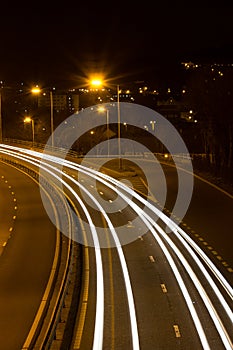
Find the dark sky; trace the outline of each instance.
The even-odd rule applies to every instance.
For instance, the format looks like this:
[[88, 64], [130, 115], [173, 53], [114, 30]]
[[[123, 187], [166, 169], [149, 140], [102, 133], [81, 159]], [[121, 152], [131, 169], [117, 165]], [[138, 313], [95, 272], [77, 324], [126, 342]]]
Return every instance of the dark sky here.
[[179, 74], [180, 62], [184, 61], [195, 60], [199, 62], [224, 62], [233, 63], [233, 7], [224, 5], [205, 7], [198, 6], [191, 2], [178, 6], [159, 6], [155, 3], [143, 6], [143, 1], [139, 4], [131, 4], [123, 2], [111, 2], [103, 4], [76, 1], [78, 2], [49, 3], [33, 2], [27, 4], [22, 2], [17, 5], [8, 4], [2, 5], [0, 26], [1, 30], [0, 59], [0, 79], [47, 84], [57, 83], [73, 86], [79, 85], [82, 78], [86, 77], [93, 71], [102, 71], [108, 79], [131, 81], [136, 80], [146, 80], [157, 83], [163, 80], [175, 80]]

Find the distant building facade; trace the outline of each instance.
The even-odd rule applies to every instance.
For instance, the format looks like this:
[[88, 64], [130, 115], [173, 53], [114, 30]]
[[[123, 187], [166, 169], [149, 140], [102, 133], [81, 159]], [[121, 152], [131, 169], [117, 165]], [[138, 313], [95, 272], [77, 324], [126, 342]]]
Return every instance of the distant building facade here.
[[[58, 112], [65, 110], [67, 110], [71, 113], [76, 113], [79, 109], [79, 95], [75, 93], [71, 93], [69, 92], [67, 93], [53, 93], [52, 96], [53, 108]], [[50, 108], [51, 106], [51, 97], [49, 93], [44, 93], [38, 97], [38, 108]]]

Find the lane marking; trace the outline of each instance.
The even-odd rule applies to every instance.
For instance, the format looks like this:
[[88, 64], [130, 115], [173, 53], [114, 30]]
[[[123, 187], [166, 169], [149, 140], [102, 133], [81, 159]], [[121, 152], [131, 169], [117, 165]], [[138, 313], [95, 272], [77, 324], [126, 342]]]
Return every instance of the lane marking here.
[[219, 254], [218, 256], [215, 257], [220, 261], [224, 260], [223, 259]]
[[108, 250], [109, 268], [109, 275], [110, 291], [111, 309], [111, 349], [114, 349], [115, 347], [115, 312], [114, 293], [114, 287], [113, 268], [113, 263], [112, 259], [111, 246]]
[[85, 321], [87, 309], [88, 296], [89, 288], [89, 261], [89, 253], [88, 248], [86, 245], [84, 252], [84, 263], [85, 267], [84, 274], [84, 280], [83, 293], [82, 302], [79, 319], [75, 337], [74, 345], [73, 349], [80, 349], [81, 340], [82, 338]]
[[[199, 234], [184, 222], [178, 217], [174, 214], [172, 212], [172, 216], [180, 221], [183, 226], [187, 228], [186, 229], [196, 237], [197, 237], [200, 242], [211, 251], [212, 254], [221, 262], [224, 267], [227, 267], [228, 272], [233, 272], [233, 270], [226, 261], [222, 261], [223, 259], [219, 254], [218, 256], [218, 252], [214, 250], [215, 249], [211, 246], [208, 246], [209, 243], [204, 240]], [[158, 207], [162, 207], [162, 206], [156, 199], [156, 203]], [[166, 208], [163, 208], [165, 212], [169, 212], [170, 211]], [[221, 192], [224, 192], [224, 193], [230, 195], [224, 191]], [[230, 197], [233, 198], [233, 196]], [[221, 189], [219, 190], [221, 191]]]
[[150, 261], [154, 263], [155, 261], [154, 257], [151, 255], [149, 257]]
[[217, 251], [213, 250], [212, 252], [211, 250], [212, 254], [217, 255], [218, 255]]
[[175, 331], [175, 335], [177, 338], [181, 337], [181, 335], [178, 325], [173, 325], [174, 331]]
[[[76, 350], [76, 349], [80, 349], [80, 344], [82, 335], [83, 327], [80, 326], [76, 333], [76, 336], [73, 349]], [[80, 314], [79, 322], [84, 325], [86, 312], [87, 308], [87, 302], [82, 301], [82, 308]]]
[[131, 221], [128, 221], [127, 229], [128, 228], [133, 228], [134, 226], [134, 224], [133, 226]]
[[167, 289], [165, 285], [166, 284], [160, 284], [161, 288], [163, 292], [163, 293], [167, 293]]

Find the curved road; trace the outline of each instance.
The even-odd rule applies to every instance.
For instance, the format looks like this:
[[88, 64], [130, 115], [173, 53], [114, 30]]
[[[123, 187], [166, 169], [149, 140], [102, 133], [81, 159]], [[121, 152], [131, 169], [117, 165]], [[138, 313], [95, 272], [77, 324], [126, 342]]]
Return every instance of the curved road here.
[[10, 166], [0, 163], [0, 167], [1, 219], [5, 218], [1, 223], [0, 240], [4, 245], [0, 259], [0, 348], [6, 350], [16, 350], [21, 349], [29, 331], [42, 298], [49, 277], [54, 255], [56, 240], [56, 229], [49, 219], [42, 204], [38, 186], [34, 181], [20, 171], [16, 170]]
[[[209, 234], [209, 243], [196, 234], [185, 220], [188, 216], [181, 223], [190, 232], [190, 236], [172, 222], [172, 232], [167, 234], [163, 231], [164, 225], [155, 223], [157, 208], [150, 203], [145, 211], [141, 209], [143, 201], [134, 194], [132, 199], [125, 195], [127, 191], [123, 188], [119, 191], [115, 185], [116, 191], [126, 205], [126, 209], [118, 210], [116, 195], [110, 181], [106, 186], [102, 181], [104, 177], [93, 178], [94, 174], [88, 169], [77, 168], [74, 164], [66, 164], [66, 172], [62, 173], [66, 190], [71, 193], [85, 227], [85, 234], [95, 242], [94, 247], [85, 247], [85, 254], [84, 288], [81, 301], [81, 307], [71, 349], [91, 349], [95, 350], [108, 349], [141, 350], [168, 349], [232, 349], [232, 317], [232, 291], [224, 277], [215, 268], [215, 254], [208, 247], [212, 240]], [[169, 179], [169, 167], [167, 182], [173, 190], [168, 194], [165, 206], [166, 212], [172, 209], [173, 193], [177, 192], [174, 182], [175, 177], [172, 171]], [[128, 244], [115, 244], [114, 249], [111, 243], [123, 237], [134, 237]], [[124, 224], [124, 232], [115, 237], [115, 228]], [[221, 268], [230, 275], [231, 270], [218, 258]], [[210, 254], [211, 260], [198, 248], [203, 244]], [[141, 191], [144, 185], [143, 179], [132, 178], [132, 184], [141, 182]], [[170, 220], [161, 213], [161, 221], [171, 224]], [[57, 161], [49, 159], [46, 166], [51, 169], [51, 165]], [[190, 238], [193, 234], [199, 244], [198, 247]], [[105, 214], [110, 208], [115, 215]], [[52, 171], [55, 175], [59, 170], [54, 167]], [[138, 221], [134, 222], [135, 213], [138, 215]], [[191, 208], [187, 214], [192, 218]], [[142, 167], [150, 166], [148, 161]], [[84, 189], [88, 198], [83, 195]], [[106, 203], [104, 210], [101, 204]], [[96, 232], [97, 227], [103, 230]], [[32, 157], [40, 157], [34, 153]], [[80, 172], [82, 177], [76, 178]], [[93, 179], [97, 185], [93, 187]], [[103, 248], [103, 242], [107, 243]]]

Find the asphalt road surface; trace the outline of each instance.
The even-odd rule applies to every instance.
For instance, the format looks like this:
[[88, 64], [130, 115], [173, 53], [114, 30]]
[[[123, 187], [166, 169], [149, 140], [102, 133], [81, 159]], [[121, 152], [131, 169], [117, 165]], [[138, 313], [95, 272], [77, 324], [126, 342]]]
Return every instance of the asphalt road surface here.
[[41, 201], [38, 185], [31, 179], [19, 171], [9, 166], [0, 163], [0, 184], [1, 202], [0, 206], [1, 210], [1, 223], [0, 240], [3, 245], [0, 258], [0, 350], [16, 350], [21, 349], [29, 331], [42, 298], [49, 277], [54, 255], [56, 236], [56, 231], [54, 226], [48, 218]]
[[[119, 199], [109, 183], [105, 184], [98, 180], [88, 171], [80, 177], [81, 169], [67, 167], [62, 179], [74, 189], [72, 198], [83, 221], [86, 235], [96, 243], [85, 247], [84, 282], [84, 290], [81, 297], [80, 312], [74, 334], [72, 349], [92, 349], [96, 350], [109, 349], [135, 350], [174, 349], [212, 349], [217, 350], [232, 349], [232, 321], [231, 317], [232, 301], [223, 278], [208, 269], [212, 264], [218, 267], [230, 284], [232, 280], [230, 243], [232, 235], [225, 230], [221, 237], [218, 233], [222, 227], [231, 227], [232, 198], [205, 182], [195, 179], [192, 198], [184, 218], [178, 218], [179, 224], [188, 235], [187, 239], [192, 238], [210, 258], [210, 263], [201, 252], [199, 261], [181, 236], [179, 228], [175, 228], [166, 235], [163, 222], [158, 228], [156, 221], [157, 216], [149, 206], [145, 208], [136, 196]], [[43, 214], [39, 196], [35, 198], [36, 188], [25, 196], [25, 183], [17, 183], [21, 194], [22, 219], [15, 223], [16, 235], [10, 239], [3, 251], [1, 269], [9, 263], [4, 264], [4, 259], [11, 247], [14, 255], [12, 270], [0, 271], [7, 281], [15, 270], [23, 270], [23, 285], [18, 282], [12, 303], [21, 304], [21, 298], [27, 301], [32, 297], [29, 291], [32, 285], [44, 286], [46, 278], [39, 269], [45, 268], [45, 264], [39, 264], [45, 250], [44, 243], [51, 247], [48, 235], [40, 235], [41, 227], [47, 227], [48, 219]], [[164, 166], [165, 179], [161, 179], [161, 169], [157, 168], [158, 173], [151, 171], [151, 161], [141, 161], [140, 166], [144, 171], [131, 178], [127, 177], [133, 188], [145, 198], [148, 192], [149, 203], [163, 209], [167, 216], [172, 218], [172, 210], [178, 190], [178, 184], [175, 168]], [[114, 234], [120, 226], [124, 228], [118, 235], [122, 244], [118, 245]], [[30, 253], [37, 260], [34, 265], [26, 266]], [[91, 169], [98, 169], [98, 165], [91, 161]], [[38, 273], [37, 278], [30, 277], [35, 269]], [[206, 264], [206, 271], [199, 262], [204, 260]], [[33, 202], [37, 209], [29, 212]], [[35, 237], [32, 243], [32, 224]], [[147, 182], [156, 185], [148, 188]], [[122, 200], [126, 205], [119, 209]], [[7, 306], [5, 313], [12, 308]], [[31, 249], [36, 246], [36, 253]], [[22, 293], [26, 286], [27, 293]], [[219, 289], [215, 290], [214, 282]], [[115, 239], [115, 246], [111, 245]], [[51, 225], [51, 234], [54, 229]], [[81, 205], [80, 198], [84, 201]]]

